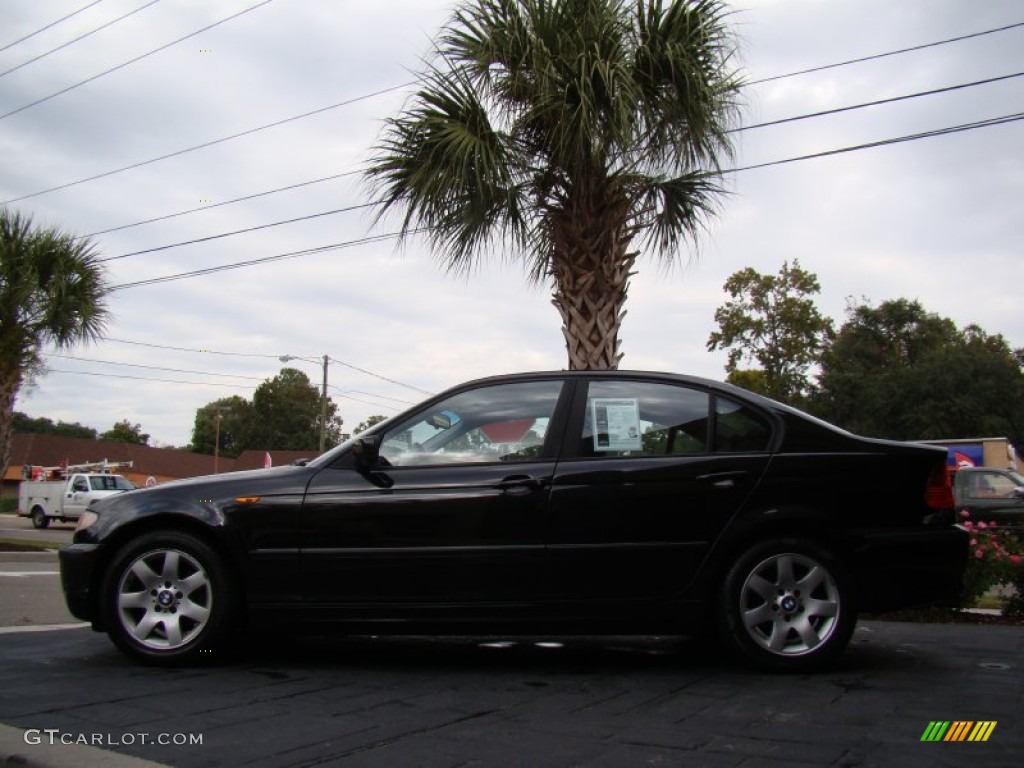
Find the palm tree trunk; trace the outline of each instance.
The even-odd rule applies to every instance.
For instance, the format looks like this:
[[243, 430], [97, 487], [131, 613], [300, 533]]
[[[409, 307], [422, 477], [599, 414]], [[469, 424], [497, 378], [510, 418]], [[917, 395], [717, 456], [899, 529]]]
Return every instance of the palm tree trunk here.
[[557, 252], [551, 261], [550, 274], [555, 285], [552, 301], [562, 317], [562, 331], [566, 342], [569, 370], [616, 369], [622, 357], [618, 332], [624, 315], [630, 271], [638, 254], [625, 252], [628, 242], [617, 228], [609, 232], [607, 226], [586, 227], [586, 217], [569, 216], [561, 219], [559, 237], [555, 238]]
[[21, 376], [2, 376], [0, 380], [0, 480], [5, 476], [10, 460], [10, 447], [12, 432], [11, 428], [16, 397], [21, 383]]

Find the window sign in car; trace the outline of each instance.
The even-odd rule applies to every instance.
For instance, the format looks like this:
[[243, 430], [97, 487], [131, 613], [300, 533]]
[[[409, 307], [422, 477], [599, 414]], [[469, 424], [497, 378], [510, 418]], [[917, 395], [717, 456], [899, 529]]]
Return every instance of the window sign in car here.
[[589, 402], [592, 423], [597, 426], [592, 437], [594, 451], [641, 451], [641, 432], [638, 403], [637, 399], [592, 398]]
[[384, 437], [379, 455], [392, 466], [510, 462], [530, 461], [540, 456], [550, 420], [561, 389], [561, 381], [542, 381], [503, 385], [460, 393], [388, 431]]

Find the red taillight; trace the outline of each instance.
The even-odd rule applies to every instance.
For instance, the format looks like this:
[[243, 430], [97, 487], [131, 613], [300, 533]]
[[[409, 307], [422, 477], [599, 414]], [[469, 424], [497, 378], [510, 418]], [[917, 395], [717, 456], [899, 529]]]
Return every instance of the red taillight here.
[[954, 500], [948, 471], [944, 465], [936, 465], [929, 477], [926, 489], [925, 500], [928, 507], [934, 509], [948, 509], [954, 507]]

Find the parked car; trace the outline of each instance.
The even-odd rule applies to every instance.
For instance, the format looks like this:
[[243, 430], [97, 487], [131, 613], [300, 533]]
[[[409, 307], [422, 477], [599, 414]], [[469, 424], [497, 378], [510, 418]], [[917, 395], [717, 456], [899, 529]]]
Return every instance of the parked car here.
[[770, 668], [805, 669], [833, 659], [849, 641], [860, 610], [880, 611], [956, 599], [967, 555], [968, 535], [955, 524], [944, 449], [858, 437], [777, 402], [710, 380], [660, 373], [595, 371], [534, 373], [488, 378], [452, 388], [302, 465], [177, 481], [92, 503], [60, 559], [64, 591], [71, 613], [105, 632], [123, 652], [142, 661], [164, 663], [198, 660], [206, 650], [221, 658], [244, 626], [332, 627], [371, 633], [717, 633], [740, 657]]
[[988, 467], [962, 467], [955, 472], [953, 483], [955, 504], [958, 510], [966, 510], [970, 514], [970, 518], [977, 521], [994, 521], [1000, 525], [1024, 523], [1024, 475], [1013, 470]]

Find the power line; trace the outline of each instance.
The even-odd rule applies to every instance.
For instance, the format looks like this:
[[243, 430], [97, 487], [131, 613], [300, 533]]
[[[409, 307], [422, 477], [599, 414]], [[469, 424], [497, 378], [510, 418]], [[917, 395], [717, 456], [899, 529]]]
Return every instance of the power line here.
[[97, 235], [109, 233], [182, 216], [231, 204], [319, 183], [359, 173], [358, 171], [348, 171], [306, 181], [240, 197], [218, 203], [202, 206], [133, 223], [89, 233], [86, 237], [93, 237]]
[[129, 257], [213, 240], [235, 235], [312, 219], [360, 209], [376, 205], [371, 202], [327, 211], [295, 218], [213, 235], [132, 252], [116, 256], [96, 260], [102, 262], [117, 260]]
[[244, 357], [267, 358], [278, 359], [279, 355], [253, 353], [247, 353], [223, 351], [208, 349], [187, 348], [153, 343], [106, 337], [105, 336], [104, 341], [111, 341], [117, 343], [176, 351], [227, 356]]
[[721, 173], [735, 173], [796, 162], [841, 154], [927, 138], [952, 134], [974, 129], [1006, 124], [1024, 119], [1024, 113], [1016, 113], [995, 118], [991, 118], [964, 124], [887, 139], [790, 158], [762, 163], [744, 167], [725, 170]]
[[[78, 185], [157, 162], [248, 135], [386, 93], [415, 85], [417, 81], [410, 81], [365, 95], [287, 118], [241, 132], [102, 173], [0, 202], [0, 205], [5, 205]], [[860, 58], [848, 60], [752, 81], [746, 85], [753, 85], [861, 62], [936, 46], [1009, 30], [1024, 25], [1024, 21], [1001, 27], [948, 39]], [[154, 221], [205, 209], [201, 208], [149, 221]], [[9, 115], [1, 115], [1, 119]]]
[[254, 10], [273, 1], [274, 0], [260, 0], [262, 1], [239, 12], [204, 27], [198, 30], [104, 71], [49, 95], [4, 114], [0, 116], [0, 120], [4, 119], [57, 97], [119, 70], [211, 29]]
[[0, 48], [0, 52], [2, 52], [66, 20], [97, 4], [103, 0], [94, 0], [94, 1], [60, 18], [53, 22], [38, 29], [31, 33]]
[[[920, 97], [934, 95], [993, 83], [1024, 76], [1024, 71], [1012, 74], [999, 76], [962, 84], [924, 91], [801, 115], [730, 129], [727, 133], [739, 132], [777, 125], [902, 101]], [[232, 231], [137, 251], [97, 260], [103, 262], [126, 258], [132, 256], [165, 250], [259, 230], [373, 206], [376, 202], [371, 202], [352, 206]]]
[[1001, 32], [1024, 26], [1024, 22], [1018, 22], [1005, 26], [945, 39], [915, 46], [881, 53], [801, 70], [780, 75], [767, 77], [748, 82], [744, 85], [750, 86], [839, 67], [869, 61], [943, 45]]
[[331, 357], [331, 361], [359, 372], [379, 379], [429, 395], [434, 394], [427, 390], [386, 377], [361, 368], [341, 360]]
[[908, 94], [827, 110], [775, 120], [728, 130], [727, 133], [739, 132], [783, 124], [791, 122], [814, 118], [907, 100], [920, 97], [934, 95], [998, 82], [1024, 76], [1024, 71], [1011, 74], [1004, 75], [967, 83]]
[[111, 291], [154, 284], [225, 271], [269, 262], [336, 250], [397, 237], [399, 233], [388, 233], [383, 235], [369, 236], [355, 240], [341, 242], [265, 257], [227, 264], [181, 273], [152, 278], [111, 286]]
[[265, 378], [243, 375], [214, 373], [209, 371], [184, 369], [128, 363], [75, 356], [56, 353], [43, 353], [50, 357], [87, 362], [163, 371], [178, 373], [197, 374], [225, 378], [240, 378], [264, 382]]
[[[213, 354], [240, 357], [270, 358], [280, 360], [280, 355], [212, 350], [180, 347], [154, 343], [106, 337], [104, 341], [176, 351], [205, 354]], [[385, 381], [426, 394], [434, 394], [426, 390], [392, 379], [358, 367], [336, 358], [330, 357], [330, 360], [344, 366]], [[361, 393], [376, 397], [383, 397], [401, 402], [409, 402], [370, 393]]]
[[36, 56], [18, 65], [0, 73], [0, 78], [15, 71], [44, 58], [85, 38], [90, 36], [127, 18], [159, 2], [159, 0], [151, 0], [146, 4], [96, 28], [46, 52]]
[[208, 382], [186, 381], [157, 378], [135, 376], [124, 374], [101, 373], [97, 372], [76, 371], [63, 369], [47, 368], [47, 372], [63, 373], [67, 374], [136, 380], [191, 385], [200, 385], [222, 387], [229, 387], [239, 389], [252, 389], [251, 385], [244, 385], [216, 382]]
[[404, 84], [387, 88], [368, 94], [350, 99], [331, 105], [234, 134], [143, 161], [81, 179], [1, 202], [0, 205], [4, 205], [72, 187], [84, 183], [107, 177], [129, 170], [148, 165], [197, 150], [215, 145], [314, 115], [381, 95], [405, 87], [409, 84]]

